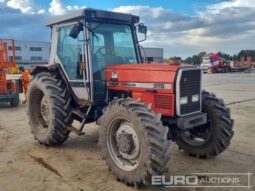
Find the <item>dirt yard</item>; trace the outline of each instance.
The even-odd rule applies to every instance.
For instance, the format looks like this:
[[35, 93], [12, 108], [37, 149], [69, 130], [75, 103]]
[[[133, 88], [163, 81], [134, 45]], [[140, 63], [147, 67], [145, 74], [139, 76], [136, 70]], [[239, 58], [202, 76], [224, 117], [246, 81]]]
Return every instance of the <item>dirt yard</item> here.
[[[101, 158], [97, 142], [98, 137], [96, 124], [87, 126], [85, 131], [86, 135], [78, 137], [72, 134], [68, 140], [61, 146], [50, 148], [43, 147], [36, 142], [31, 134], [26, 115], [26, 105], [22, 104], [17, 108], [10, 108], [8, 104], [0, 103], [0, 191], [23, 191], [27, 190], [48, 191], [76, 191], [90, 191], [94, 190], [113, 191], [127, 191], [136, 190], [132, 187], [128, 187], [122, 183], [117, 181], [115, 177], [109, 172], [105, 163]], [[176, 175], [185, 175], [195, 172], [248, 173], [247, 172], [255, 173], [255, 74], [205, 74], [203, 82], [204, 89], [215, 92], [217, 96], [223, 98], [226, 104], [231, 108], [232, 116], [235, 120], [235, 135], [229, 148], [219, 156], [213, 159], [206, 160], [193, 158], [188, 156], [183, 152], [178, 150], [177, 146], [173, 142], [172, 147], [170, 169], [170, 173]], [[210, 190], [247, 190], [247, 188], [215, 188]], [[156, 187], [144, 187], [139, 190], [162, 190], [162, 188]], [[203, 188], [193, 189], [179, 188], [174, 190], [207, 190]], [[254, 190], [255, 179], [253, 174], [251, 183], [253, 186], [250, 190]]]

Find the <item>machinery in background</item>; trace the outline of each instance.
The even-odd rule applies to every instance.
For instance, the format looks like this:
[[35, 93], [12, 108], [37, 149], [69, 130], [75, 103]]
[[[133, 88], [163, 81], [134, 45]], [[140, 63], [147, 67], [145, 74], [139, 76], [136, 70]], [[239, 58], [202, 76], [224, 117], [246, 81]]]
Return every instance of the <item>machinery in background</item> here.
[[23, 90], [22, 86], [20, 87], [19, 87], [21, 83], [19, 83], [19, 80], [7, 80], [6, 75], [8, 68], [12, 67], [16, 67], [15, 50], [14, 40], [6, 40], [0, 39], [0, 102], [9, 102], [12, 107], [17, 107], [19, 103], [19, 90]]
[[252, 58], [250, 57], [241, 57], [240, 61], [236, 60], [231, 61], [225, 60], [226, 59], [220, 57], [218, 53], [209, 53], [202, 57], [202, 62], [200, 66], [200, 67], [204, 73], [221, 73], [234, 72], [238, 72], [249, 71], [254, 66], [254, 62], [252, 62]]
[[235, 60], [231, 61], [230, 65], [231, 67], [231, 71], [234, 72], [247, 72], [252, 71], [255, 66], [255, 64], [253, 60], [252, 62], [252, 57], [250, 56], [246, 57], [241, 57], [239, 62], [239, 60]]
[[8, 74], [20, 74], [20, 72], [18, 66], [14, 67], [12, 67], [8, 68], [8, 72], [7, 70]]
[[223, 58], [220, 57], [218, 53], [210, 53], [206, 55], [202, 58], [202, 62], [200, 66], [200, 68], [204, 71], [202, 72], [209, 73], [223, 73], [230, 72], [231, 70], [231, 68], [230, 63]]

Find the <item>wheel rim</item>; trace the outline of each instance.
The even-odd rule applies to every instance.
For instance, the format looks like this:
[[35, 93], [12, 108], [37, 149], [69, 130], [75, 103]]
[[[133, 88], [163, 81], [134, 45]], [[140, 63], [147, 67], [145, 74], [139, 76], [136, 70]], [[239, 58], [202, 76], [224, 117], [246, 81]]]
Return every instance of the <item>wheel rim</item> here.
[[50, 119], [50, 115], [49, 104], [43, 92], [39, 89], [35, 89], [31, 94], [30, 102], [31, 102], [30, 106], [31, 120], [32, 124], [36, 131], [39, 131], [40, 134], [46, 134], [48, 131], [49, 123]]
[[107, 147], [111, 156], [111, 157], [116, 165], [121, 169], [125, 171], [132, 171], [136, 169], [139, 164], [141, 156], [141, 150], [139, 138], [137, 133], [134, 128], [134, 125], [126, 119], [124, 118], [118, 118], [120, 117], [113, 119], [108, 127], [107, 134]]
[[181, 133], [181, 137], [182, 137], [184, 141], [190, 145], [195, 146], [200, 146], [206, 144], [210, 138], [212, 130], [212, 128], [209, 120], [208, 123], [204, 125], [199, 126], [186, 131], [184, 131]]

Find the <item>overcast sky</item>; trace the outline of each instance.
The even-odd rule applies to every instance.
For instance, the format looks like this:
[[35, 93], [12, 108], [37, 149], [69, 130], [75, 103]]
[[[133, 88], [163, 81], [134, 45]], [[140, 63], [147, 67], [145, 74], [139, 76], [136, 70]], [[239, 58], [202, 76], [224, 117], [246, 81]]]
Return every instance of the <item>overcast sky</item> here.
[[42, 41], [50, 41], [50, 30], [45, 27], [47, 20], [55, 16], [65, 14], [79, 9], [85, 7], [89, 7], [135, 14], [141, 16], [141, 21], [145, 23], [149, 28], [148, 39], [143, 45], [147, 47], [163, 47], [165, 52], [165, 56], [180, 56], [184, 58], [203, 51], [212, 52], [222, 51], [231, 54], [236, 53], [242, 49], [255, 49], [255, 42], [254, 38], [255, 30], [255, 0], [231, 0], [227, 1], [213, 0], [122, 0], [79, 0], [75, 1], [59, 0], [46, 0], [42, 1], [36, 0], [0, 0], [0, 38], [13, 38], [19, 40]]

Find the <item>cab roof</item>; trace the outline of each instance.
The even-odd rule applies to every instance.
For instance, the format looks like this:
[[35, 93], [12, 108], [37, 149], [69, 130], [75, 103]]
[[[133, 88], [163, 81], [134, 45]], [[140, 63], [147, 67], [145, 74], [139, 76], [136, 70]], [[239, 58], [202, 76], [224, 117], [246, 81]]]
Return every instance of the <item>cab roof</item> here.
[[135, 23], [139, 23], [139, 17], [134, 15], [121, 13], [114, 12], [101, 10], [89, 8], [84, 8], [86, 9], [82, 9], [74, 13], [69, 14], [57, 17], [49, 21], [48, 20], [47, 26], [51, 26], [50, 27], [56, 24], [59, 24], [68, 22], [77, 21], [83, 19], [97, 21], [108, 21], [124, 23], [130, 24]]

